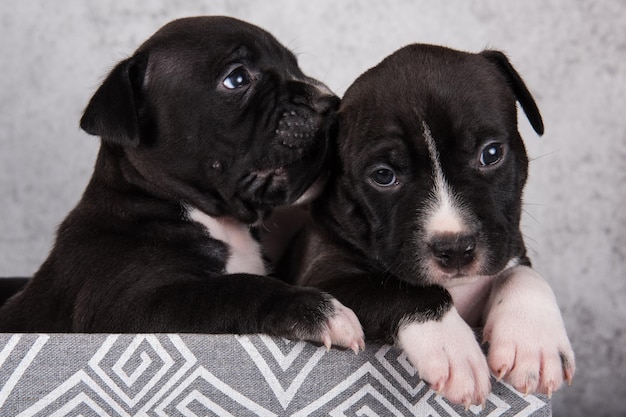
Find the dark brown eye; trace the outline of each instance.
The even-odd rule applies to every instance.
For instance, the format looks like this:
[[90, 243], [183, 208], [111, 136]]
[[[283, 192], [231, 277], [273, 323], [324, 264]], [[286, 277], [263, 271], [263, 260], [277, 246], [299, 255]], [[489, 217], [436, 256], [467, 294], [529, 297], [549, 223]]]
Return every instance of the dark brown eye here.
[[376, 184], [383, 187], [388, 187], [397, 184], [398, 180], [396, 175], [392, 169], [386, 166], [380, 166], [375, 168], [370, 175], [371, 180]]
[[504, 144], [495, 142], [489, 144], [485, 146], [481, 152], [479, 161], [482, 166], [491, 166], [496, 164], [503, 158], [504, 154]]

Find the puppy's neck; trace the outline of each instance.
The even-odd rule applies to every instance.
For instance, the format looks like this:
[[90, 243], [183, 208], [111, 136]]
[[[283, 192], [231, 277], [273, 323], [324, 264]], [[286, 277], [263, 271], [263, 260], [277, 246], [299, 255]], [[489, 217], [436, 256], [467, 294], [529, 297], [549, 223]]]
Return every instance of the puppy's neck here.
[[187, 218], [204, 226], [212, 238], [222, 241], [227, 247], [229, 251], [229, 255], [225, 267], [225, 272], [230, 274], [241, 273], [245, 273], [257, 275], [266, 275], [266, 268], [263, 260], [260, 243], [253, 237], [249, 226], [230, 217], [213, 217], [193, 207], [187, 209]]
[[456, 308], [463, 319], [472, 327], [482, 327], [482, 323], [485, 306], [492, 290], [493, 283], [502, 276], [510, 273], [512, 269], [524, 263], [520, 258], [513, 258], [507, 264], [502, 271], [494, 275], [486, 276], [472, 276], [461, 278], [453, 278], [445, 281], [441, 284], [450, 292]]

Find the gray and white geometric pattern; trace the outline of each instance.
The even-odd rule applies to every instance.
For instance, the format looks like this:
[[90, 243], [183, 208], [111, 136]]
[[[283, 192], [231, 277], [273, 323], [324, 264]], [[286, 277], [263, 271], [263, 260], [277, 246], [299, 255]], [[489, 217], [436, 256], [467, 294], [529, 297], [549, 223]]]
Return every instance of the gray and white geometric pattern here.
[[496, 382], [484, 408], [472, 407], [467, 412], [460, 406], [454, 406], [428, 388], [400, 351], [390, 346], [369, 344], [366, 351], [356, 355], [350, 351], [330, 350], [307, 343], [266, 336], [133, 334], [122, 335], [80, 334], [20, 335], [0, 334], [0, 416], [15, 417], [102, 416], [220, 416], [329, 416], [333, 417], [356, 416], [367, 417], [382, 416], [551, 416], [550, 400], [542, 396], [524, 396], [505, 384]]

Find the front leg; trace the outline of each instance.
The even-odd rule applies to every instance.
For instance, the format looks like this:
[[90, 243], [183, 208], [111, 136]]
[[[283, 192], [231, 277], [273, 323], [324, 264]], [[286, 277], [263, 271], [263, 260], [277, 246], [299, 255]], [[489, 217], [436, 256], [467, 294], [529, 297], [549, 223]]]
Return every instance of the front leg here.
[[468, 406], [472, 404], [483, 404], [490, 391], [490, 374], [485, 357], [470, 327], [464, 322], [453, 305], [451, 296], [444, 288], [437, 286], [418, 287], [392, 279], [379, 280], [366, 275], [360, 275], [319, 282], [319, 286], [335, 296], [357, 314], [368, 339], [376, 339], [395, 344], [402, 349], [423, 380], [427, 382], [431, 388], [452, 402]]
[[[360, 324], [355, 314], [330, 295], [315, 288], [296, 287], [270, 277], [241, 274], [209, 276], [182, 275], [175, 277], [160, 277], [148, 276], [138, 279], [135, 286], [122, 291], [103, 304], [101, 295], [103, 291], [86, 288], [76, 305], [72, 331], [81, 332], [116, 333], [179, 333], [240, 334], [261, 333], [291, 339], [300, 339], [322, 343], [328, 348], [333, 345], [355, 350], [364, 349], [364, 335]], [[129, 276], [127, 282], [134, 278]]]
[[456, 308], [452, 306], [439, 320], [419, 320], [407, 321], [401, 325], [398, 333], [397, 344], [406, 354], [410, 362], [415, 366], [421, 378], [428, 382], [433, 389], [455, 403], [463, 404], [467, 407], [472, 404], [484, 404], [486, 397], [491, 389], [489, 369], [482, 351], [478, 345], [473, 331], [459, 315]]
[[525, 266], [517, 266], [506, 270], [496, 279], [487, 305], [483, 341], [489, 344], [488, 361], [491, 370], [498, 379], [503, 378], [520, 392], [527, 393], [539, 392], [550, 395], [561, 386], [564, 381], [571, 384], [575, 371], [575, 359], [554, 294], [547, 282], [532, 268]]

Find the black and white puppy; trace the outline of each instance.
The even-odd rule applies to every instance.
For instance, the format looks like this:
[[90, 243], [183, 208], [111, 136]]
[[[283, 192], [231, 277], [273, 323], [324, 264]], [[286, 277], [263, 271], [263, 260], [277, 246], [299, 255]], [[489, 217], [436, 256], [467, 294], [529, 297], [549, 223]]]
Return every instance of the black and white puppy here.
[[[574, 372], [574, 356], [554, 295], [545, 280], [531, 268], [520, 229], [523, 189], [527, 176], [528, 159], [517, 126], [516, 101], [520, 103], [536, 132], [543, 134], [543, 121], [533, 99], [517, 72], [501, 52], [465, 53], [437, 46], [414, 44], [401, 49], [358, 78], [343, 97], [339, 112], [336, 167], [322, 196], [314, 203], [313, 214], [317, 224], [310, 226], [300, 241], [298, 283], [327, 290], [358, 315], [367, 337], [398, 344], [424, 380], [454, 403], [482, 404], [490, 390], [490, 372], [524, 392], [553, 393], [564, 381], [571, 382]], [[485, 327], [481, 342], [489, 345], [487, 359], [470, 326]]]
[[254, 228], [276, 207], [296, 203], [317, 180], [327, 156], [326, 124], [340, 102], [323, 84], [302, 74], [294, 55], [263, 29], [228, 17], [198, 17], [177, 20], [167, 24], [112, 70], [87, 105], [80, 126], [90, 134], [101, 136], [101, 146], [92, 178], [80, 202], [60, 226], [52, 253], [24, 289], [5, 303], [0, 312], [0, 332], [152, 332], [263, 333], [339, 345], [357, 350], [363, 345], [362, 329], [353, 313], [321, 290], [293, 287], [268, 276]]

